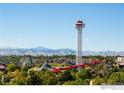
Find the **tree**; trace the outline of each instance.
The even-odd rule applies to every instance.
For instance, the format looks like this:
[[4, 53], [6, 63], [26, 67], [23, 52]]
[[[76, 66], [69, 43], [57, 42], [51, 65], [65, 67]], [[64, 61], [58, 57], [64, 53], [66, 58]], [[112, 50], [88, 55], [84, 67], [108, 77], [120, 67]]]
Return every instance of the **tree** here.
[[95, 72], [91, 74], [93, 75], [92, 76], [93, 78], [99, 76], [103, 78], [104, 77], [109, 74], [110, 74], [110, 72], [108, 68], [106, 68], [105, 64], [103, 63], [105, 62], [101, 63], [94, 66], [96, 67], [92, 68], [91, 72]]
[[89, 83], [89, 79], [81, 80], [83, 79], [78, 79], [74, 81], [68, 81], [64, 82], [63, 86], [64, 85], [88, 85]]
[[3, 74], [1, 78], [1, 83], [4, 85], [8, 84], [10, 82], [10, 78], [7, 74]]
[[28, 76], [28, 67], [23, 67], [21, 70], [21, 74], [26, 77]]
[[[124, 68], [122, 67], [123, 68], [119, 68], [119, 72], [124, 72]], [[116, 72], [118, 71], [118, 67], [115, 68], [117, 69]]]
[[91, 78], [91, 75], [89, 70], [87, 69], [82, 68], [78, 73], [77, 71], [76, 78], [78, 79], [82, 79], [83, 80]]
[[13, 73], [12, 75], [15, 77], [16, 77], [21, 74], [19, 70], [17, 68]]
[[14, 71], [17, 67], [13, 62], [12, 64], [8, 64], [7, 66], [7, 70], [10, 71]]
[[53, 73], [49, 71], [45, 71], [44, 75], [43, 73], [40, 75], [43, 81], [43, 84], [46, 85], [56, 85], [58, 81], [57, 82], [57, 78], [55, 74], [56, 73]]
[[68, 71], [65, 71], [61, 74], [58, 76], [58, 80], [60, 84], [64, 83], [66, 81], [70, 81], [74, 80], [74, 78], [70, 71], [71, 70], [66, 70]]
[[0, 73], [0, 85], [2, 85], [2, 81], [1, 83], [2, 77], [2, 73]]
[[16, 69], [13, 73], [9, 72], [7, 74], [11, 77], [11, 81], [8, 83], [11, 85], [23, 85], [27, 84], [26, 81], [26, 77], [22, 75], [20, 71], [18, 70], [20, 69]]
[[9, 84], [12, 85], [26, 85], [27, 84], [26, 79], [27, 78], [21, 75], [16, 76], [13, 80], [11, 80]]
[[109, 85], [117, 85], [124, 84], [124, 72], [114, 72], [114, 74], [113, 72], [107, 82]]
[[106, 81], [105, 79], [100, 77], [101, 76], [97, 76], [94, 80], [93, 78], [93, 85], [100, 85], [107, 82]]
[[32, 69], [29, 73], [29, 76], [27, 78], [27, 84], [30, 85], [42, 85], [43, 84], [42, 77], [41, 79], [40, 75], [38, 71], [34, 71]]

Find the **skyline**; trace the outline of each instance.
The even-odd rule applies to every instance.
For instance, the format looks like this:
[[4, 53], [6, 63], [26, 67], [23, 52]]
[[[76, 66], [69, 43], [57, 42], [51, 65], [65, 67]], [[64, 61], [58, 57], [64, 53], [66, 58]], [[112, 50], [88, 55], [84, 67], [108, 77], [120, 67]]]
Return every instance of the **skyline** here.
[[91, 50], [102, 51], [110, 50], [115, 51], [123, 51], [124, 49], [124, 42], [123, 44], [124, 36], [124, 14], [123, 10], [124, 8], [124, 4], [0, 4], [0, 35], [0, 47], [9, 47], [30, 48], [37, 47], [41, 46], [51, 48], [53, 49], [66, 48], [76, 49], [76, 29], [74, 25], [77, 19], [79, 18], [84, 21], [84, 22], [86, 26], [84, 29], [83, 34], [83, 51]]

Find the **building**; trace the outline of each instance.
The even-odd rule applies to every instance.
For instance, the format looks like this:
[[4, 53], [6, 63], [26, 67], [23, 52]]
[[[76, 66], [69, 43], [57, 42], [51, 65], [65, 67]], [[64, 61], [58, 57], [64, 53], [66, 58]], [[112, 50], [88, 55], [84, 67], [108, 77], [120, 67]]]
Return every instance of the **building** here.
[[0, 71], [5, 71], [7, 69], [6, 65], [2, 64], [0, 64]]
[[117, 64], [118, 68], [123, 67], [124, 67], [124, 56], [118, 56], [117, 59]]

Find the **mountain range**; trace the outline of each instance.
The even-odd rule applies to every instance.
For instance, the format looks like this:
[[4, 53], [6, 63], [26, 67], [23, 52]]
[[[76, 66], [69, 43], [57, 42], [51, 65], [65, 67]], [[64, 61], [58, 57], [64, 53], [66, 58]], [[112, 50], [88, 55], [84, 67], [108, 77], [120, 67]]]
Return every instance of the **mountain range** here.
[[[40, 55], [46, 55], [44, 56], [48, 55], [46, 56], [55, 55], [75, 55], [76, 54], [76, 50], [71, 49], [67, 48], [56, 49], [52, 49], [43, 47], [38, 47], [36, 48], [0, 48], [0, 54], [1, 56], [8, 55], [31, 55], [35, 56]], [[118, 56], [116, 55], [124, 56], [124, 51], [118, 51], [120, 52], [114, 51], [83, 51], [82, 53], [84, 56], [95, 55], [110, 56]]]

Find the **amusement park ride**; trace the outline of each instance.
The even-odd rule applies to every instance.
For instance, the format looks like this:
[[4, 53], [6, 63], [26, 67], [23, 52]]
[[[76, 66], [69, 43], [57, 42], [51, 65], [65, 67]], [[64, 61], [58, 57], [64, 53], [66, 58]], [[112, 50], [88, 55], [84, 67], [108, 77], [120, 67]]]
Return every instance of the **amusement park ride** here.
[[82, 28], [86, 27], [84, 26], [86, 25], [82, 22], [84, 21], [78, 20], [75, 24], [75, 26], [77, 30], [77, 43], [76, 58], [76, 64], [70, 66], [62, 67], [53, 67], [51, 68], [48, 64], [44, 64], [45, 69], [46, 68], [49, 68], [50, 71], [56, 73], [63, 71], [63, 70], [76, 69], [80, 70], [80, 68], [85, 68], [86, 66], [90, 66], [103, 62], [103, 60], [92, 60], [88, 62], [83, 62], [82, 59]]
[[92, 60], [88, 63], [86, 63], [82, 62], [82, 28], [86, 27], [84, 26], [86, 25], [82, 22], [84, 21], [79, 20], [75, 23], [75, 27], [77, 28], [77, 45], [76, 58], [76, 64], [71, 66], [62, 67], [56, 68], [55, 67], [50, 70], [52, 72], [56, 72], [54, 73], [61, 72], [63, 70], [75, 69], [86, 68], [84, 67], [89, 66], [97, 64], [103, 62], [102, 60]]
[[93, 60], [89, 63], [87, 63], [75, 65], [65, 67], [57, 68], [53, 68], [49, 71], [57, 73], [62, 71], [65, 70], [74, 69], [81, 68], [85, 68], [86, 66], [90, 66], [103, 62], [103, 60]]

